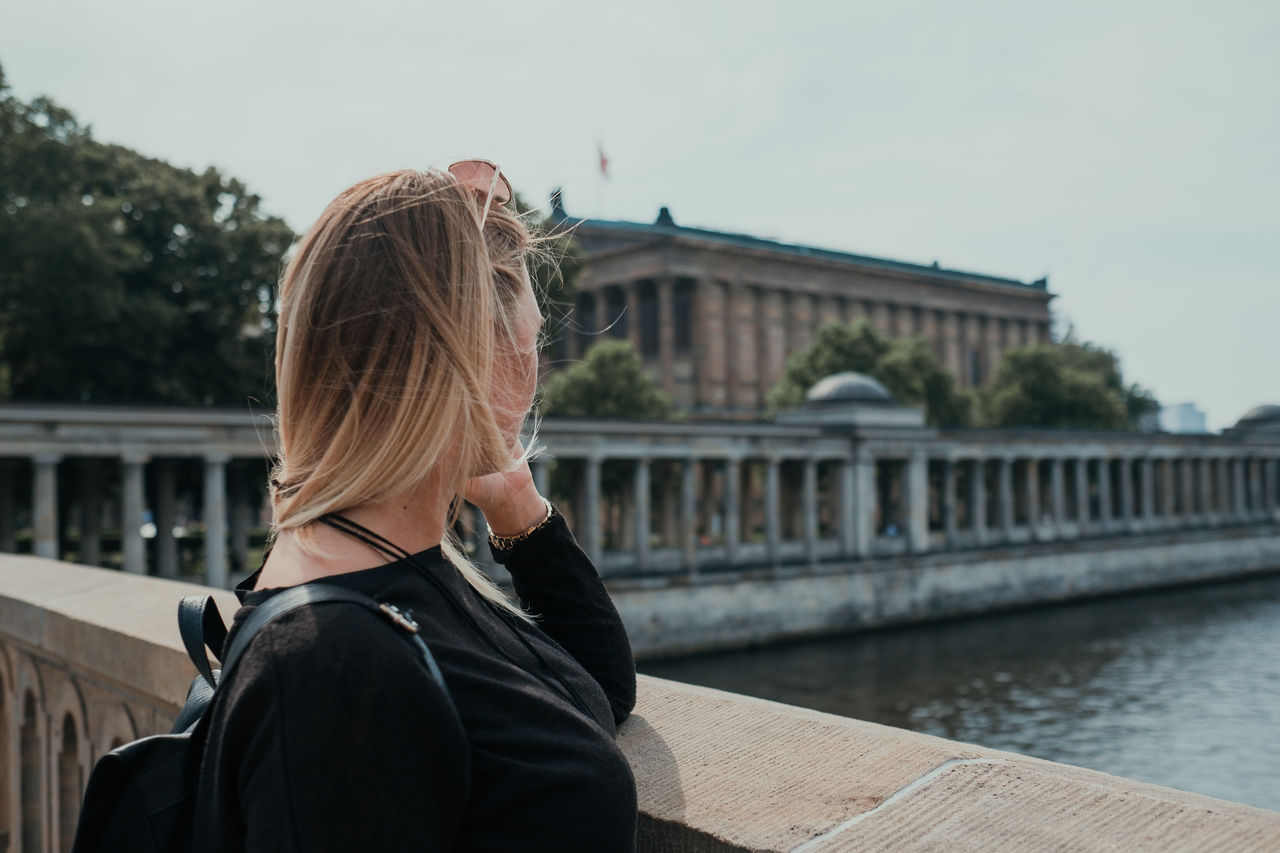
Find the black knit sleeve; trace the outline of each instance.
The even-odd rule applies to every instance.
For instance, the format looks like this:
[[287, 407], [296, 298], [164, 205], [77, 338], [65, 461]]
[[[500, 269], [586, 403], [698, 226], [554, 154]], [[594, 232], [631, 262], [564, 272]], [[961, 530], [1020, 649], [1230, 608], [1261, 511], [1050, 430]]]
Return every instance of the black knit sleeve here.
[[448, 850], [454, 847], [470, 781], [469, 749], [461, 724], [438, 684], [431, 679], [413, 647], [376, 616], [355, 606], [327, 605], [289, 613], [263, 629], [240, 663], [259, 670], [228, 715], [227, 726], [237, 728], [244, 748], [237, 773], [246, 852], [255, 853], [353, 851]]
[[608, 698], [616, 725], [620, 725], [634, 708], [636, 687], [635, 665], [626, 631], [599, 574], [568, 528], [558, 510], [547, 525], [508, 550], [493, 549], [493, 558], [508, 569], [521, 604], [539, 617], [539, 627], [577, 660], [598, 683]]

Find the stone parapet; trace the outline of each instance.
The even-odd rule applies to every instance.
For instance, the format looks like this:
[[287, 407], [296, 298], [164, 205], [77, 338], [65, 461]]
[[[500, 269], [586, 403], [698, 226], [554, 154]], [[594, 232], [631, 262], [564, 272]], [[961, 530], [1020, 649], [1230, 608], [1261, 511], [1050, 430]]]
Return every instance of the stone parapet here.
[[[1280, 814], [1021, 756], [724, 692], [641, 676], [638, 705], [618, 737], [635, 773], [641, 810], [639, 851], [1048, 850], [1252, 851], [1265, 849], [1280, 837]], [[193, 675], [176, 630], [176, 603], [184, 594], [213, 593], [228, 614], [235, 602], [228, 592], [33, 558], [0, 557], [0, 731], [4, 735], [0, 779], [0, 836], [22, 841], [21, 850], [64, 850], [79, 806], [78, 793], [94, 760], [117, 742], [166, 729]]]

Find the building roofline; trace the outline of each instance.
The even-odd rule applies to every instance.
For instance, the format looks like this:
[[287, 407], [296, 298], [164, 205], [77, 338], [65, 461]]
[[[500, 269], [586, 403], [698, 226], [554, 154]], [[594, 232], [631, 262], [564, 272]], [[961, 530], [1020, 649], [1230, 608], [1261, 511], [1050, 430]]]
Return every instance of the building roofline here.
[[[735, 233], [675, 224], [665, 207], [656, 222], [652, 223], [560, 216], [553, 216], [553, 221], [571, 233], [579, 229], [590, 229], [636, 236], [651, 236], [654, 242], [670, 239], [692, 240], [722, 246], [759, 250], [797, 257], [833, 262], [855, 266], [942, 277], [967, 282], [975, 282], [1046, 293], [1048, 289], [1047, 277], [1032, 282], [942, 267], [883, 258]], [[625, 252], [625, 248], [620, 247], [604, 253]]]

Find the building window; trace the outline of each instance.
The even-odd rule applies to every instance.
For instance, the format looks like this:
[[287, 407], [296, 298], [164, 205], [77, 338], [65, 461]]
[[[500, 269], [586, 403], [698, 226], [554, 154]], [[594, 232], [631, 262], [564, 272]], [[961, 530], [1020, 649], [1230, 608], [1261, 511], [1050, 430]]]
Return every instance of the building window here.
[[613, 337], [621, 339], [626, 339], [628, 335], [630, 318], [628, 317], [625, 292], [622, 287], [614, 286], [606, 289], [606, 313], [604, 318], [608, 334]]
[[599, 330], [596, 314], [596, 294], [585, 292], [579, 292], [576, 299], [574, 325], [577, 338], [579, 356], [584, 355], [593, 342]]
[[640, 324], [640, 348], [642, 356], [649, 358], [658, 356], [660, 347], [659, 336], [659, 308], [655, 286], [652, 281], [644, 281], [639, 284]]

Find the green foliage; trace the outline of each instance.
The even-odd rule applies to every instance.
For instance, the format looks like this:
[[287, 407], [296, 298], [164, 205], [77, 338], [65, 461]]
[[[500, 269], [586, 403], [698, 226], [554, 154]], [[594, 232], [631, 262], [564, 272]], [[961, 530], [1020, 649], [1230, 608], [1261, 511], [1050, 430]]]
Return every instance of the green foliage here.
[[584, 360], [554, 374], [543, 386], [541, 414], [601, 418], [663, 420], [672, 418], [672, 402], [652, 381], [644, 371], [642, 359], [630, 342], [619, 340], [604, 340], [593, 345], [587, 352]]
[[967, 425], [970, 419], [971, 397], [955, 388], [954, 377], [938, 366], [932, 348], [921, 338], [887, 339], [878, 334], [864, 319], [850, 325], [832, 325], [820, 329], [810, 346], [790, 358], [782, 379], [768, 392], [769, 409], [774, 412], [799, 407], [808, 389], [819, 380], [834, 373], [852, 371], [867, 374], [881, 381], [899, 403], [924, 407], [926, 418], [933, 425]]
[[199, 175], [122, 147], [98, 142], [69, 112], [43, 97], [26, 104], [6, 89], [0, 71], [0, 372], [2, 399], [198, 405], [244, 405], [248, 396], [264, 396], [270, 387], [276, 289], [281, 257], [294, 237], [282, 220], [260, 214], [258, 197], [212, 168]]
[[982, 419], [985, 425], [995, 427], [1060, 428], [1120, 430], [1139, 428], [1142, 418], [1158, 410], [1158, 405], [1150, 392], [1135, 385], [1125, 385], [1116, 356], [1106, 349], [1069, 340], [1063, 343], [1006, 349], [992, 383], [981, 395]]

